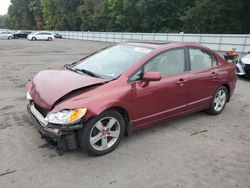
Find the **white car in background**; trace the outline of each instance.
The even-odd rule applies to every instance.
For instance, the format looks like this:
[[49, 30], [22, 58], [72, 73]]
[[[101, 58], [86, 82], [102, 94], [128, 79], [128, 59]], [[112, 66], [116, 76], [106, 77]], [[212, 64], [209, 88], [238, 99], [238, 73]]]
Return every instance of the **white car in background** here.
[[0, 31], [0, 39], [9, 39], [10, 40], [14, 38], [14, 35], [13, 37], [12, 32], [8, 31]]
[[53, 34], [50, 32], [34, 32], [36, 33], [32, 33], [27, 36], [28, 40], [46, 40], [50, 41], [54, 39], [55, 38]]
[[236, 67], [236, 74], [241, 76], [250, 77], [250, 52], [248, 52], [248, 54], [243, 57], [237, 62]]

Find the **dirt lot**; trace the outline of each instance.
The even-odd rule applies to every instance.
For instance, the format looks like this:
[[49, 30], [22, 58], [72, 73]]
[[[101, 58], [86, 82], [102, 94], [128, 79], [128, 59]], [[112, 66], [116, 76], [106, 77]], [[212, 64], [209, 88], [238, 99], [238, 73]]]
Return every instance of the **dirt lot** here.
[[[67, 63], [72, 62], [99, 48], [104, 47], [107, 43], [66, 40], [58, 40], [50, 42], [33, 42], [19, 39], [10, 41], [6, 40], [0, 41], [0, 149], [0, 187], [65, 187], [189, 187], [193, 188], [208, 187], [250, 187], [250, 79], [239, 78], [234, 96], [222, 114], [218, 116], [210, 116], [201, 112], [135, 133], [131, 137], [125, 138], [114, 152], [102, 157], [89, 157], [80, 150], [72, 151], [59, 156], [54, 149], [49, 149], [41, 138], [29, 119], [26, 112], [25, 85], [29, 79], [35, 75], [38, 71], [49, 68], [60, 67]], [[203, 131], [203, 133], [192, 134]], [[5, 172], [13, 172], [8, 174]]]

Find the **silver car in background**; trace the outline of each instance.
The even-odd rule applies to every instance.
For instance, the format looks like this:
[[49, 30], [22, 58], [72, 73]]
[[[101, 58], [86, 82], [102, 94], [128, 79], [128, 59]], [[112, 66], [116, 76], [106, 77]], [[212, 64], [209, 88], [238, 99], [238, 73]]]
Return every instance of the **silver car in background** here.
[[37, 32], [29, 34], [27, 37], [28, 40], [34, 40], [32, 41], [37, 40], [46, 40], [50, 41], [54, 39], [55, 38], [53, 34], [51, 32], [41, 31], [39, 32]]
[[0, 31], [0, 39], [6, 39], [10, 40], [14, 38], [14, 35], [13, 37], [12, 32], [8, 31]]

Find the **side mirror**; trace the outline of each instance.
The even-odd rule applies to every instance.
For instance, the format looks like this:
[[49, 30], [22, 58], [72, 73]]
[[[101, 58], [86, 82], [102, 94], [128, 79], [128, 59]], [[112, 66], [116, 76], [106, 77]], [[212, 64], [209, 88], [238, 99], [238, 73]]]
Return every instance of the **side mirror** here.
[[153, 81], [157, 81], [161, 80], [161, 76], [159, 72], [155, 72], [151, 71], [153, 72], [146, 72], [143, 76], [142, 80], [146, 82]]

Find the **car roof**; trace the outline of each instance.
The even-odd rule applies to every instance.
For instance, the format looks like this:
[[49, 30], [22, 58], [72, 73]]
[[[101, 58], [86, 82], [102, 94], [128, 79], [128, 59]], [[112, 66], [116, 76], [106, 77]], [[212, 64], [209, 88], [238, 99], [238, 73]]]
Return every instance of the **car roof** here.
[[188, 46], [192, 47], [207, 48], [197, 43], [183, 42], [170, 41], [154, 40], [155, 41], [147, 40], [133, 40], [131, 41], [125, 41], [122, 43], [130, 45], [143, 47], [156, 49], [160, 48], [171, 47], [169, 48], [181, 47]]

